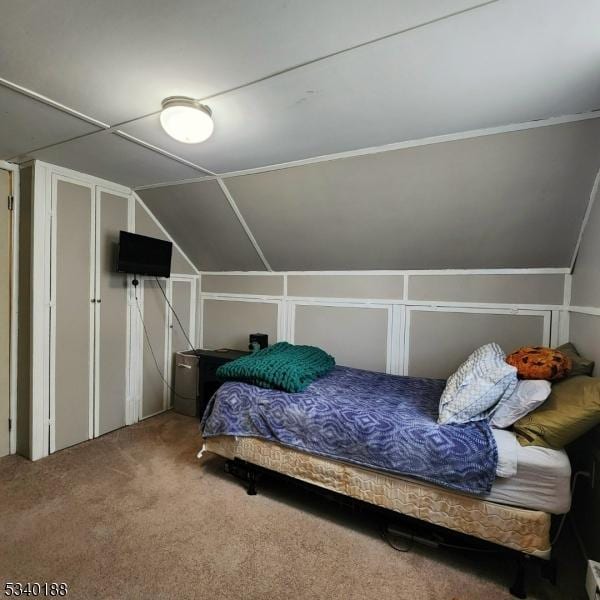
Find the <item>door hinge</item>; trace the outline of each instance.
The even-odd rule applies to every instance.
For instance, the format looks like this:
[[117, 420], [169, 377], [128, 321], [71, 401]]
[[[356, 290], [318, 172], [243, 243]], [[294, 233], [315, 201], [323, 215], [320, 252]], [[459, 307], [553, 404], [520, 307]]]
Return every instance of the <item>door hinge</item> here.
[[10, 195], [9, 197], [8, 195], [8, 209], [9, 211], [13, 211], [14, 209], [14, 196]]
[[12, 430], [12, 420], [10, 417], [8, 420], [8, 429], [10, 433]]

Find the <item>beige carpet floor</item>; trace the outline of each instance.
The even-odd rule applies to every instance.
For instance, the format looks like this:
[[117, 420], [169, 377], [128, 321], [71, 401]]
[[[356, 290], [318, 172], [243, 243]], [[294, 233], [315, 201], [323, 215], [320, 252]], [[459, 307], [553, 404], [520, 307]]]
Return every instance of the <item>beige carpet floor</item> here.
[[[6, 581], [67, 582], [70, 598], [143, 598], [254, 599], [401, 600], [510, 598], [506, 591], [514, 566], [503, 557], [416, 546], [408, 553], [395, 552], [381, 539], [375, 519], [278, 481], [263, 481], [256, 497], [247, 496], [240, 482], [223, 472], [223, 460], [215, 456], [195, 459], [200, 443], [197, 421], [170, 412], [32, 463], [18, 456], [0, 458], [0, 594]], [[550, 599], [579, 597], [572, 589], [556, 588], [539, 578], [532, 568], [530, 598]]]

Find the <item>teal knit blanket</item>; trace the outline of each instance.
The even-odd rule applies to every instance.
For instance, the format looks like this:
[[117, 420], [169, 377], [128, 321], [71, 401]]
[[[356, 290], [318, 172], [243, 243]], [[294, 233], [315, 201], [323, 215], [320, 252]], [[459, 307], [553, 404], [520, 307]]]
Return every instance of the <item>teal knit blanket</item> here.
[[247, 355], [225, 364], [218, 368], [216, 374], [221, 379], [229, 381], [239, 381], [270, 389], [281, 389], [287, 392], [301, 392], [315, 380], [331, 371], [335, 365], [335, 359], [317, 347], [309, 346], [292, 345], [286, 342], [280, 342], [252, 354]]

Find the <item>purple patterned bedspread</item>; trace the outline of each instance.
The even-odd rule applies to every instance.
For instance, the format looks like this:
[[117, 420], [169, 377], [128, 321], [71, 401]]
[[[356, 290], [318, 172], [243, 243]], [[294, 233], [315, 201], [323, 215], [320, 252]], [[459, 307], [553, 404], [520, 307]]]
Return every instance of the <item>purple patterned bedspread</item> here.
[[257, 437], [314, 454], [399, 475], [410, 476], [458, 491], [479, 495], [488, 494], [494, 481], [497, 462], [497, 448], [488, 422], [484, 420], [466, 424], [437, 425], [439, 399], [445, 385], [444, 380], [395, 376], [345, 367], [336, 367], [332, 372], [311, 384], [303, 393], [290, 393], [266, 389], [239, 382], [228, 382], [222, 385], [212, 399], [203, 420], [203, 435], [207, 437], [225, 435]]

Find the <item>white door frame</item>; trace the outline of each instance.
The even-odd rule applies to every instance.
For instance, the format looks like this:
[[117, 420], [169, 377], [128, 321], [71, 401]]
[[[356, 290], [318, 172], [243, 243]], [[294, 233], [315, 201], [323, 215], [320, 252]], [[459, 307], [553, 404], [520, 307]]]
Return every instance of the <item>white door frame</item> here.
[[17, 386], [18, 364], [18, 331], [19, 297], [18, 283], [19, 271], [19, 226], [20, 204], [20, 166], [0, 160], [0, 168], [10, 173], [12, 204], [11, 242], [10, 291], [10, 306], [9, 325], [10, 329], [9, 352], [9, 417], [10, 421], [9, 442], [9, 454], [16, 454], [17, 436]]
[[[196, 329], [195, 321], [196, 315], [196, 282], [199, 276], [193, 275], [176, 274], [171, 276], [167, 281], [166, 293], [170, 303], [173, 304], [173, 282], [178, 282], [189, 283], [189, 324], [188, 329], [185, 333], [194, 347], [196, 346], [196, 337], [195, 333]], [[179, 327], [174, 317], [172, 312], [167, 305], [167, 320], [168, 324], [167, 335], [168, 351], [166, 357], [167, 373], [166, 378], [169, 383], [170, 388], [173, 388], [173, 372], [171, 368], [172, 344], [172, 335], [174, 324]], [[171, 389], [168, 389], [165, 409], [172, 409], [172, 396]]]
[[[137, 289], [137, 294], [139, 305], [139, 314], [134, 297], [132, 301], [132, 354], [131, 361], [133, 368], [137, 373], [134, 389], [135, 407], [137, 420], [143, 420], [161, 413], [171, 408], [171, 388], [173, 384], [170, 362], [172, 342], [172, 329], [174, 318], [166, 300], [164, 301], [165, 317], [165, 343], [162, 366], [163, 386], [163, 406], [161, 410], [149, 415], [143, 415], [143, 369], [144, 347], [146, 343], [143, 326], [139, 319], [144, 317], [144, 294], [146, 281], [155, 282], [154, 276], [138, 276], [140, 283]], [[196, 314], [196, 291], [198, 276], [185, 274], [172, 274], [169, 279], [159, 278], [160, 284], [164, 290], [169, 302], [173, 303], [172, 288], [172, 281], [190, 282], [190, 323], [187, 333], [191, 341], [195, 344]], [[157, 360], [161, 359], [157, 356]]]
[[[169, 391], [170, 379], [168, 365], [168, 360], [170, 345], [170, 321], [169, 317], [170, 311], [166, 300], [164, 300], [165, 321], [164, 324], [164, 338], [165, 342], [162, 360], [163, 397], [162, 408], [154, 413], [148, 415], [144, 415], [143, 408], [143, 374], [144, 348], [146, 343], [144, 328], [144, 324], [140, 321], [144, 319], [145, 309], [145, 286], [146, 282], [156, 282], [153, 276], [138, 276], [139, 284], [137, 288], [137, 303], [139, 303], [139, 313], [136, 305], [134, 308], [137, 324], [137, 332], [138, 338], [136, 346], [138, 353], [138, 357], [135, 362], [138, 368], [137, 387], [137, 412], [138, 420], [144, 420], [161, 413], [168, 409], [169, 401]], [[169, 280], [163, 278], [159, 278], [160, 284], [171, 302]], [[155, 355], [157, 361], [160, 361], [160, 356]], [[132, 302], [136, 303], [135, 298]]]

